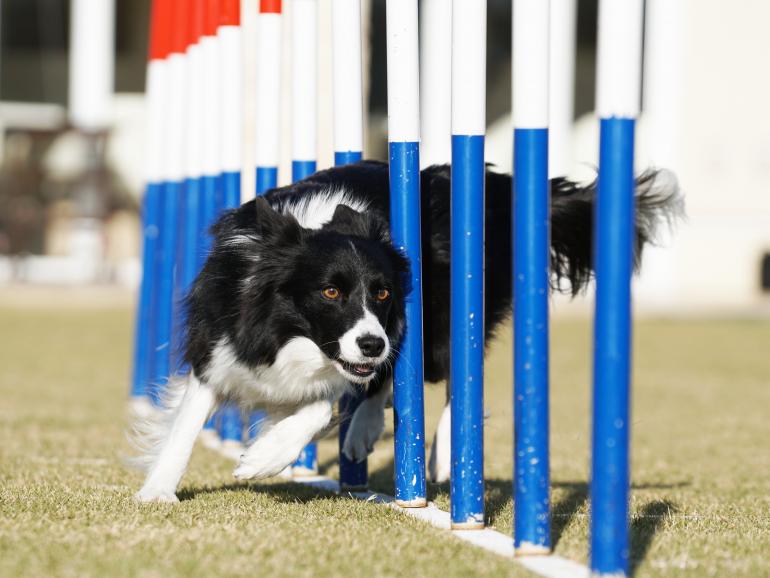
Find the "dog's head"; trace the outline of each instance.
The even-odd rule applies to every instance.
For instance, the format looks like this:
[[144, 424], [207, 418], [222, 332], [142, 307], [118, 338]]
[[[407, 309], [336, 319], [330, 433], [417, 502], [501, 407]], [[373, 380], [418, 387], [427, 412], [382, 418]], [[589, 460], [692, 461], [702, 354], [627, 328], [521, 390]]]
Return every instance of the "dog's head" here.
[[358, 212], [345, 205], [338, 205], [331, 220], [319, 229], [302, 228], [293, 216], [276, 212], [266, 201], [259, 199], [256, 206], [260, 244], [254, 272], [248, 283], [249, 305], [270, 317], [252, 325], [260, 333], [259, 340], [273, 342], [280, 348], [280, 342], [297, 336], [309, 338], [324, 354], [339, 373], [351, 382], [366, 384], [393, 358], [404, 328], [404, 294], [407, 289], [409, 263], [391, 244], [387, 224], [378, 216]]

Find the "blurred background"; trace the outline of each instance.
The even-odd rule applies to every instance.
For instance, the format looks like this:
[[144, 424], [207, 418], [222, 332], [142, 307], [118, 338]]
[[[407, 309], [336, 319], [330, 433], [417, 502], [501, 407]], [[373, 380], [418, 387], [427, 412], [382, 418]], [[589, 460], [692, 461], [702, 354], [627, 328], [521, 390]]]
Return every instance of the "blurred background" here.
[[[109, 287], [129, 293], [139, 283], [140, 221], [138, 213], [145, 172], [145, 84], [150, 0], [103, 0], [94, 4], [106, 26], [86, 31], [76, 26], [76, 0], [1, 0], [0, 5], [0, 287], [22, 289], [34, 286]], [[770, 115], [762, 114], [770, 100], [770, 76], [762, 72], [770, 48], [768, 0], [739, 0], [728, 5], [718, 0], [646, 0], [645, 67], [637, 160], [639, 170], [651, 165], [673, 169], [686, 195], [688, 218], [661, 247], [648, 252], [635, 294], [639, 312], [656, 314], [761, 312], [770, 309]], [[597, 0], [553, 0], [568, 12], [562, 28], [556, 31], [562, 59], [551, 86], [569, 114], [562, 122], [560, 142], [554, 144], [553, 172], [584, 180], [592, 179], [598, 151], [597, 123], [593, 114], [594, 101]], [[510, 172], [512, 153], [510, 109], [510, 0], [488, 0], [487, 159]], [[387, 132], [384, 0], [364, 0], [366, 111], [366, 158], [386, 159]], [[243, 194], [253, 191], [255, 29], [257, 0], [243, 0], [245, 102]], [[332, 165], [330, 30], [330, 1], [319, 1], [319, 168]], [[287, 97], [283, 115], [281, 183], [290, 179], [290, 123]], [[426, 162], [449, 160], [442, 144], [430, 143], [422, 153]], [[79, 89], [81, 75], [98, 75], [103, 91]], [[588, 298], [568, 304], [557, 299], [556, 311], [588, 310]], [[289, 30], [285, 30], [284, 84], [288, 87]], [[101, 50], [77, 48], [87, 33]], [[441, 0], [421, 0], [423, 18]]]

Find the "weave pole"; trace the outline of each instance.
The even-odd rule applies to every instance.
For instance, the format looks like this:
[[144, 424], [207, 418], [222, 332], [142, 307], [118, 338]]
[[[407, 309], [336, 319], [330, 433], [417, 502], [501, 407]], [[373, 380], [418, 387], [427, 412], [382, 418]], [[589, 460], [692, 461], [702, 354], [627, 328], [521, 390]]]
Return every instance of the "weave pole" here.
[[627, 576], [629, 571], [629, 531], [628, 527], [630, 466], [629, 461], [631, 354], [631, 277], [633, 268], [634, 208], [634, 142], [635, 120], [639, 112], [642, 50], [643, 0], [601, 0], [599, 5], [597, 99], [597, 111], [600, 118], [600, 151], [594, 251], [596, 279], [596, 302], [594, 344], [592, 471], [591, 478], [591, 570], [597, 576]]
[[[317, 0], [291, 0], [290, 22], [291, 26], [291, 81], [292, 155], [292, 181], [301, 180], [316, 172], [317, 142], [317, 68], [316, 57], [317, 35]], [[292, 469], [293, 475], [297, 476], [317, 474], [318, 470], [317, 459], [317, 446], [313, 441], [304, 448]]]
[[[336, 167], [362, 160], [363, 142], [363, 94], [362, 71], [361, 8], [361, 0], [332, 0], [332, 49], [334, 160]], [[349, 427], [351, 417], [364, 398], [364, 394], [361, 392], [356, 395], [346, 395], [339, 401], [339, 413], [346, 417], [340, 424], [339, 432], [340, 488], [351, 490], [366, 489], [368, 483], [367, 460], [357, 463], [347, 460], [342, 451], [345, 437]]]
[[[280, 159], [280, 144], [282, 33], [282, 0], [260, 0], [257, 21], [257, 63], [255, 116], [256, 122], [256, 195], [261, 195], [278, 185], [278, 167]], [[248, 437], [252, 439], [256, 437], [266, 416], [264, 411], [254, 411], [249, 417]]]
[[184, 190], [185, 156], [185, 139], [186, 133], [185, 120], [187, 80], [187, 59], [186, 52], [188, 41], [189, 6], [185, 0], [172, 0], [171, 43], [167, 60], [168, 80], [167, 98], [164, 107], [166, 138], [162, 157], [163, 161], [164, 185], [161, 202], [161, 221], [156, 276], [158, 282], [154, 312], [157, 318], [155, 351], [154, 376], [156, 391], [154, 402], [158, 402], [157, 395], [173, 372], [171, 355], [173, 346], [172, 339], [174, 326], [175, 278], [177, 271], [177, 249], [179, 225], [179, 202]]
[[166, 130], [165, 103], [168, 91], [168, 68], [167, 59], [170, 52], [170, 32], [172, 23], [171, 0], [153, 0], [151, 12], [149, 58], [147, 70], [147, 101], [148, 129], [146, 163], [146, 186], [142, 204], [143, 229], [142, 274], [136, 318], [134, 355], [131, 394], [133, 400], [141, 403], [153, 395], [153, 384], [157, 374], [153, 367], [155, 359], [157, 319], [155, 297], [158, 287], [156, 260], [159, 250], [159, 235], [161, 223], [161, 203], [164, 192], [164, 180], [163, 153]]
[[278, 166], [280, 159], [281, 48], [282, 4], [281, 0], [260, 0], [257, 22], [257, 38], [256, 121], [256, 194], [260, 195], [268, 190], [277, 186], [278, 176]]
[[417, 0], [388, 0], [386, 4], [388, 97], [388, 116], [390, 207], [392, 236], [395, 247], [407, 256], [411, 264], [411, 277], [408, 283], [409, 291], [405, 298], [406, 330], [401, 342], [399, 356], [394, 369], [393, 384], [395, 499], [397, 504], [403, 507], [423, 507], [427, 505], [425, 471], [423, 375], [422, 297], [420, 163], [419, 159], [420, 135], [418, 9]]
[[203, 96], [205, 82], [201, 41], [205, 27], [205, 0], [193, 0], [188, 3], [186, 62], [184, 164], [184, 185], [180, 191], [178, 220], [182, 223], [178, 230], [174, 302], [174, 336], [172, 340], [173, 370], [185, 371], [179, 360], [186, 323], [183, 301], [199, 272], [202, 225], [202, 178], [204, 130], [203, 118], [205, 114]]
[[[220, 114], [221, 147], [219, 152], [221, 191], [218, 201], [225, 210], [239, 207], [241, 203], [242, 130], [243, 116], [242, 77], [242, 52], [241, 13], [240, 0], [220, 0], [217, 38], [219, 42], [218, 63], [218, 83]], [[219, 434], [225, 448], [231, 447], [236, 453], [242, 445], [244, 425], [240, 409], [232, 405], [226, 405], [219, 411]], [[212, 421], [205, 426], [210, 430], [216, 424]]]
[[452, 159], [451, 180], [451, 264], [450, 283], [451, 295], [450, 328], [451, 450], [451, 520], [453, 529], [479, 529], [484, 527], [483, 409], [484, 325], [484, 220], [485, 176], [484, 155], [486, 72], [486, 0], [452, 0]]
[[513, 0], [513, 80], [512, 103], [514, 130], [513, 235], [514, 403], [514, 548], [518, 554], [545, 554], [550, 551], [549, 454], [549, 323], [548, 315], [550, 242], [549, 232], [550, 202], [548, 173], [549, 107], [549, 0]]

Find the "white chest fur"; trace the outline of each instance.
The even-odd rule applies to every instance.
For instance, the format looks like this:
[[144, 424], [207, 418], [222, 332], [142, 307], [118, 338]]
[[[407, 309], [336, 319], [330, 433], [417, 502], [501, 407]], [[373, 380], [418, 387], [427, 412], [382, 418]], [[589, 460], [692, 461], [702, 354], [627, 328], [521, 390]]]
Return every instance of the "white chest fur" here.
[[351, 388], [350, 383], [342, 377], [331, 361], [311, 339], [298, 337], [290, 340], [280, 349], [273, 364], [251, 368], [239, 362], [230, 343], [224, 337], [214, 348], [209, 366], [203, 377], [205, 382], [220, 395], [228, 397], [243, 405], [266, 409], [272, 406], [288, 406], [301, 405], [320, 400], [335, 400]]

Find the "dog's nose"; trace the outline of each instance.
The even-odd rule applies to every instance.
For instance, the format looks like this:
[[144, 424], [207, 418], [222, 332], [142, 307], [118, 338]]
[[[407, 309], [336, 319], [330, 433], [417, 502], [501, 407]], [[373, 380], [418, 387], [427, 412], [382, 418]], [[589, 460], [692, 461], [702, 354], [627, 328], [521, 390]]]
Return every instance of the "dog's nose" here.
[[380, 355], [385, 347], [385, 342], [382, 338], [372, 335], [365, 335], [358, 338], [356, 342], [364, 356], [371, 357], [376, 357]]

